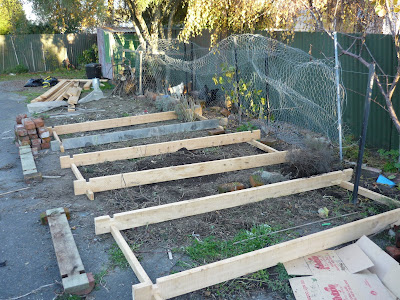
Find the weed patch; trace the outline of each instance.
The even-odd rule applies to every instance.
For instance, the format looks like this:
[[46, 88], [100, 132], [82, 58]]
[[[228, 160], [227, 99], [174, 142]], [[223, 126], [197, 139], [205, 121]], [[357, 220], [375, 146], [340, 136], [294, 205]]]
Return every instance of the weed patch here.
[[[121, 269], [126, 269], [129, 265], [129, 264], [124, 255], [122, 251], [116, 243], [114, 243], [111, 247], [108, 252], [110, 258], [109, 259], [110, 267], [113, 268], [119, 267]], [[132, 245], [130, 247], [132, 251], [136, 251], [140, 246], [141, 245]], [[138, 259], [140, 260], [139, 256]]]
[[[190, 268], [197, 265], [209, 263], [253, 251], [282, 242], [286, 239], [284, 235], [272, 234], [280, 228], [274, 228], [266, 224], [254, 226], [249, 230], [242, 230], [237, 233], [232, 240], [225, 241], [212, 236], [206, 237], [203, 241], [194, 239], [191, 245], [184, 249], [185, 252], [195, 264], [185, 262], [181, 261], [180, 266], [184, 268]], [[236, 294], [244, 294], [256, 287], [263, 287], [286, 295], [286, 299], [293, 299], [293, 295], [288, 281], [291, 277], [287, 273], [283, 265], [279, 263], [277, 266], [268, 270], [261, 270], [252, 274], [228, 281], [208, 288], [208, 292], [213, 294], [218, 297], [227, 298], [231, 295]]]
[[382, 149], [379, 149], [378, 152], [381, 158], [385, 160], [384, 167], [383, 165], [383, 170], [386, 172], [392, 172], [394, 173], [400, 171], [399, 152], [398, 150], [394, 150], [386, 151]]

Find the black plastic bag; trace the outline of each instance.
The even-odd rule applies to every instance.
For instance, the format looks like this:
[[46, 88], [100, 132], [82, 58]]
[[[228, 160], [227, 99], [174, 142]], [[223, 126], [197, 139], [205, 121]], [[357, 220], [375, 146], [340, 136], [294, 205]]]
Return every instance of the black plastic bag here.
[[41, 79], [29, 79], [27, 83], [23, 86], [26, 87], [35, 87], [42, 86], [43, 84], [43, 79], [39, 78]]

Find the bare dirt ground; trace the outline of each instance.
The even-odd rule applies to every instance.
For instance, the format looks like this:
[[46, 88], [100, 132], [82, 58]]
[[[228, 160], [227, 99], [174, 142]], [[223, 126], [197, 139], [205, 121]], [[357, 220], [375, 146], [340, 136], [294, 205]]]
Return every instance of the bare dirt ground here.
[[[96, 275], [97, 287], [86, 299], [131, 299], [131, 285], [139, 282], [129, 268], [115, 267], [114, 257], [110, 252], [115, 246], [110, 234], [96, 236], [94, 232], [94, 218], [100, 216], [216, 194], [219, 184], [236, 181], [242, 182], [246, 187], [250, 187], [249, 176], [257, 170], [253, 169], [97, 193], [94, 201], [90, 201], [84, 196], [74, 196], [72, 183], [75, 178], [70, 169], [60, 169], [59, 156], [65, 155], [182, 139], [208, 135], [205, 131], [130, 141], [86, 148], [69, 150], [63, 154], [46, 150], [41, 152], [36, 161], [38, 170], [44, 175], [60, 177], [29, 185], [24, 184], [17, 149], [13, 143], [13, 129], [15, 117], [18, 113], [26, 112], [24, 98], [14, 92], [22, 90], [23, 82], [0, 82], [0, 102], [4, 106], [0, 113], [1, 142], [0, 155], [0, 193], [26, 187], [30, 189], [0, 196], [0, 263], [5, 263], [0, 268], [0, 299], [11, 299], [26, 294], [23, 299], [71, 299], [62, 294], [59, 273], [48, 226], [40, 225], [39, 214], [50, 208], [68, 207], [72, 215], [70, 222], [75, 240], [87, 272], [91, 272]], [[320, 207], [328, 207], [331, 217], [357, 212], [353, 215], [329, 221], [330, 225], [322, 226], [323, 222], [292, 231], [280, 236], [283, 241], [323, 230], [390, 209], [362, 198], [359, 206], [355, 207], [349, 203], [350, 193], [337, 187], [319, 190], [265, 201], [241, 207], [214, 212], [125, 231], [124, 234], [131, 245], [135, 245], [135, 253], [140, 256], [141, 262], [152, 280], [193, 266], [194, 262], [189, 259], [183, 248], [192, 244], [195, 239], [202, 240], [210, 236], [223, 240], [230, 240], [239, 232], [265, 223], [275, 228], [286, 228], [321, 220], [317, 212]], [[184, 149], [172, 154], [79, 167], [85, 179], [107, 175], [256, 154], [263, 152], [247, 144], [218, 147], [189, 151]], [[65, 108], [51, 111], [43, 114], [47, 126], [157, 112], [152, 102], [140, 102], [132, 98], [121, 99], [109, 97], [104, 99], [81, 105], [76, 113], [68, 114]], [[184, 299], [292, 299], [291, 293], [273, 291], [269, 285], [233, 282], [178, 297]], [[377, 177], [376, 173], [363, 173], [363, 185], [392, 197], [396, 196], [396, 192], [373, 184]], [[287, 164], [262, 168], [266, 171], [280, 172], [291, 178], [296, 177]], [[289, 149], [295, 146], [290, 140], [280, 140], [275, 147], [280, 150]], [[238, 121], [231, 116], [228, 131], [234, 132]], [[279, 137], [272, 129], [264, 130], [264, 132]], [[383, 245], [388, 242], [384, 234], [379, 242]], [[168, 259], [167, 250], [172, 250], [173, 260]], [[276, 271], [270, 270], [271, 278], [277, 278]], [[205, 115], [211, 117], [216, 114], [206, 110]], [[300, 130], [296, 135], [301, 142]]]

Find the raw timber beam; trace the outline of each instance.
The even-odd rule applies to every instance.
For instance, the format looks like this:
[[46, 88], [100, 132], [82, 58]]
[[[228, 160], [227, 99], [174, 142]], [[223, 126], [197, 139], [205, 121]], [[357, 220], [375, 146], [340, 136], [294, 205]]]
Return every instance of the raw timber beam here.
[[168, 112], [164, 112], [158, 113], [133, 116], [118, 118], [93, 121], [63, 125], [54, 126], [52, 130], [56, 130], [59, 135], [81, 132], [93, 131], [97, 130], [121, 127], [128, 126], [164, 121], [177, 119], [177, 115], [173, 110]]
[[[112, 225], [119, 230], [123, 230], [185, 217], [238, 206], [293, 194], [309, 191], [340, 184], [341, 182], [350, 180], [352, 173], [352, 169], [345, 169], [347, 170], [333, 172], [308, 178], [302, 178], [236, 191], [228, 193], [209, 196], [201, 198], [183, 201], [132, 211], [115, 214], [112, 218], [105, 216], [95, 218], [95, 230], [97, 234], [109, 233]], [[274, 156], [275, 154], [265, 154]]]
[[119, 230], [114, 227], [111, 227], [111, 233], [119, 247], [120, 248], [131, 267], [135, 274], [141, 283], [142, 282], [151, 283], [151, 279], [150, 279], [138, 260], [122, 235]]
[[[400, 207], [400, 201], [393, 199], [383, 195], [367, 189], [362, 187], [357, 188], [359, 189], [358, 194], [377, 202], [388, 206], [399, 207]], [[353, 191], [354, 185], [353, 183], [347, 182], [342, 182], [340, 185], [341, 187], [346, 189], [350, 191]]]
[[60, 157], [61, 168], [69, 168], [73, 163], [77, 166], [91, 165], [106, 162], [129, 159], [151, 156], [175, 152], [182, 148], [190, 150], [241, 143], [260, 138], [260, 130], [256, 130], [222, 135], [196, 138], [159, 143], [122, 148], [109, 150], [78, 154], [71, 156], [64, 156]]
[[280, 164], [286, 162], [287, 151], [270, 153], [241, 157], [184, 165], [155, 169], [126, 173], [100, 177], [90, 178], [88, 182], [81, 180], [74, 181], [74, 189], [75, 195], [80, 195], [84, 194], [89, 190], [93, 191], [94, 193], [104, 191], [124, 188], [162, 182], [170, 181], [222, 173], [254, 168], [270, 165]]
[[[62, 142], [64, 149], [71, 149], [118, 142], [130, 140], [171, 134], [210, 129], [215, 128], [219, 126], [219, 121], [215, 119], [216, 120], [209, 120], [174, 124], [138, 129], [128, 130], [87, 136], [65, 139]], [[57, 152], [59, 143], [55, 141], [51, 141], [51, 149]]]
[[269, 153], [278, 152], [280, 152], [279, 151], [258, 141], [255, 138], [254, 140], [247, 142], [251, 145], [259, 149]]

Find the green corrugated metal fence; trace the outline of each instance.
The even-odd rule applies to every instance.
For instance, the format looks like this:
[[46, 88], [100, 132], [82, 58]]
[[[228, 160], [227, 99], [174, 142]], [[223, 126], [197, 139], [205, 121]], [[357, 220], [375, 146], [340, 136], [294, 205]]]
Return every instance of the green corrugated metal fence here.
[[63, 60], [68, 58], [71, 63], [76, 66], [78, 62], [78, 57], [82, 54], [84, 50], [88, 49], [97, 42], [96, 35], [92, 34], [33, 34], [29, 35], [0, 35], [0, 73], [13, 68], [19, 64], [26, 66], [31, 72], [40, 71], [46, 71], [53, 70], [62, 66]]
[[[347, 100], [344, 106], [344, 114], [343, 119], [348, 129], [347, 133], [352, 133], [355, 137], [359, 137], [361, 128], [368, 74], [368, 68], [363, 65], [355, 59], [348, 56], [342, 55], [340, 57], [342, 81], [347, 93]], [[372, 98], [375, 103], [372, 103], [368, 127], [367, 144], [372, 147], [388, 149], [399, 149], [399, 136], [388, 114], [380, 105], [385, 106], [384, 99], [375, 83], [373, 91]], [[393, 42], [391, 36], [378, 34], [371, 34], [367, 36], [366, 43], [376, 60], [379, 64], [386, 74], [393, 76], [397, 65], [397, 60]], [[334, 57], [334, 49], [333, 40], [325, 34], [319, 33], [298, 32], [289, 44], [293, 47], [299, 48], [307, 52], [311, 52], [312, 56], [317, 58]], [[400, 115], [400, 96], [398, 87], [393, 98], [393, 104], [399, 117]], [[353, 40], [345, 35], [338, 34], [338, 41], [345, 47], [349, 47]], [[367, 58], [365, 51], [363, 57]]]

